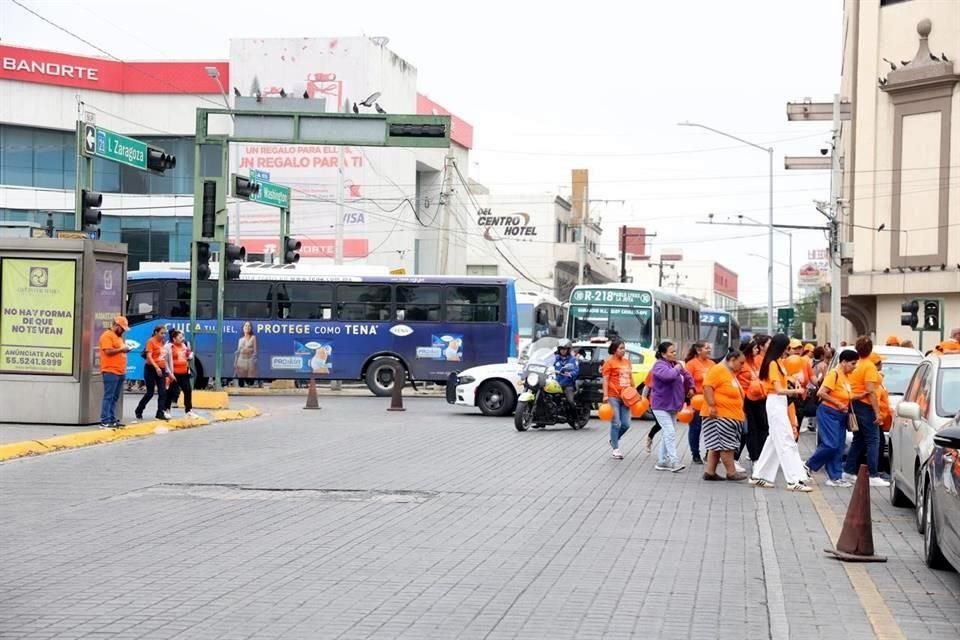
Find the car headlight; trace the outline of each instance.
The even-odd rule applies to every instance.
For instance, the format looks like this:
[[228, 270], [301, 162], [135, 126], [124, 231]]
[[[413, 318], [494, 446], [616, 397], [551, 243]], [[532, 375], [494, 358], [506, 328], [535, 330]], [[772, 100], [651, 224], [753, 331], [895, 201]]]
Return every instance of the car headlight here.
[[458, 380], [459, 384], [470, 384], [474, 382], [475, 382], [475, 377], [468, 375], [464, 376], [460, 376]]
[[538, 385], [539, 381], [539, 375], [532, 372], [527, 375], [526, 381], [528, 386], [534, 387]]

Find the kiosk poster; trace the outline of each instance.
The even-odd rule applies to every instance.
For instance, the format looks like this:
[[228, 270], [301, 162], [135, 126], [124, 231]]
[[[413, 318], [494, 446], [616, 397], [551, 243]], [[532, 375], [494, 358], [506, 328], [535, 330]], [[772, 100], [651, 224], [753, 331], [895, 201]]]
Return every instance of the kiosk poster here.
[[73, 366], [74, 324], [76, 286], [76, 262], [71, 260], [57, 260], [5, 258], [0, 263], [0, 304], [2, 311], [0, 318], [0, 371], [8, 373], [30, 373], [72, 375]]
[[92, 350], [94, 371], [100, 371], [100, 358], [99, 339], [103, 331], [112, 327], [114, 318], [122, 313], [124, 300], [123, 295], [123, 264], [115, 262], [98, 261], [95, 267], [94, 300], [94, 329], [93, 334], [94, 346]]

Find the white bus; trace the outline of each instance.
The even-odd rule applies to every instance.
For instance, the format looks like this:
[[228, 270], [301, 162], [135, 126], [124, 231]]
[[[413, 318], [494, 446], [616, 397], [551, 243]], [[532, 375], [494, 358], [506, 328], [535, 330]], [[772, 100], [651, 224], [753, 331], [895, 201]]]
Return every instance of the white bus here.
[[564, 318], [565, 314], [562, 302], [552, 295], [535, 292], [525, 292], [517, 291], [517, 300], [520, 340], [520, 351], [521, 355], [530, 343], [544, 337], [561, 337], [563, 333]]
[[699, 304], [692, 300], [663, 291], [628, 283], [609, 283], [597, 285], [582, 285], [575, 287], [571, 293], [566, 326], [566, 336], [575, 342], [605, 337], [617, 337], [625, 341], [629, 349], [643, 355], [644, 374], [653, 366], [656, 345], [665, 340], [671, 340], [677, 345], [678, 355], [682, 358], [691, 345], [698, 340], [700, 331]]

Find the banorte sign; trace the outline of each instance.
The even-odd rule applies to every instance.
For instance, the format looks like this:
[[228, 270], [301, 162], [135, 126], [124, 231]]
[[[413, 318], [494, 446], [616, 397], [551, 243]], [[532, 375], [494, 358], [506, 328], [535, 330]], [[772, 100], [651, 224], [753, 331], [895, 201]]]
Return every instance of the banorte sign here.
[[491, 242], [502, 239], [491, 235], [491, 231], [496, 231], [502, 237], [516, 237], [537, 236], [537, 227], [530, 224], [530, 214], [520, 212], [502, 216], [492, 215], [491, 209], [483, 208], [478, 211], [477, 225], [485, 228], [484, 237]]

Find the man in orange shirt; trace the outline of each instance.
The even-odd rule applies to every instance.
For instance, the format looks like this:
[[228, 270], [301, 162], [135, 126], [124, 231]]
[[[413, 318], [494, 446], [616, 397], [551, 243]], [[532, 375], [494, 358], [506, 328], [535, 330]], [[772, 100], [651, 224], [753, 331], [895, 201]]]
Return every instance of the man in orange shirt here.
[[122, 316], [115, 316], [111, 328], [104, 331], [99, 340], [99, 344], [102, 376], [104, 388], [101, 410], [100, 423], [100, 428], [116, 428], [124, 426], [116, 417], [115, 412], [123, 388], [127, 364], [126, 354], [131, 350], [121, 337], [129, 328], [128, 320]]

